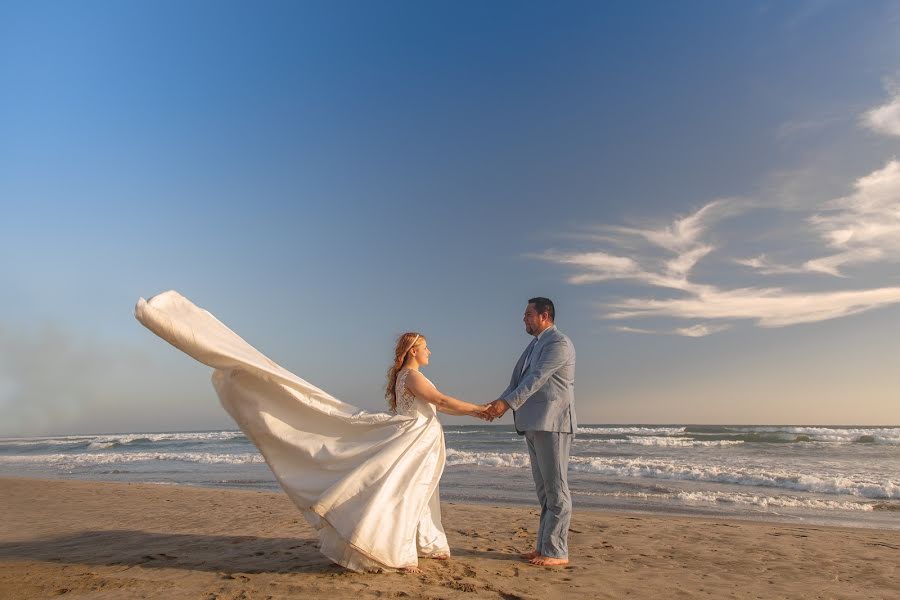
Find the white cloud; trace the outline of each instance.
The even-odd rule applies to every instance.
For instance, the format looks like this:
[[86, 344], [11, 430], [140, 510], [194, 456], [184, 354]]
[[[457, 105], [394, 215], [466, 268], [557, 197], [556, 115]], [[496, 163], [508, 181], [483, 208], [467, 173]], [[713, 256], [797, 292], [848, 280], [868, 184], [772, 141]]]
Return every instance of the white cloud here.
[[789, 265], [773, 263], [763, 254], [753, 258], [736, 259], [737, 263], [750, 267], [762, 274], [816, 273], [844, 277], [841, 267], [879, 262], [900, 262], [900, 161], [890, 159], [884, 167], [858, 179], [851, 194], [826, 203], [822, 209], [808, 218], [808, 222], [819, 235], [824, 245], [832, 250], [831, 254], [808, 260], [798, 265]]
[[738, 203], [732, 199], [719, 199], [705, 205], [694, 213], [677, 219], [669, 225], [659, 228], [617, 227], [619, 226], [600, 228], [623, 235], [630, 235], [642, 237], [652, 244], [675, 253], [681, 254], [696, 248], [703, 235], [714, 224], [718, 221], [734, 214], [740, 210]]
[[849, 264], [859, 264], [883, 261], [900, 262], [900, 161], [891, 160], [884, 167], [857, 180], [852, 194], [829, 203], [826, 210], [811, 217], [810, 222], [819, 232], [830, 248], [840, 251], [834, 254], [807, 262], [808, 269], [839, 275], [838, 267]]
[[731, 328], [726, 324], [715, 325], [707, 324], [696, 324], [691, 326], [679, 328], [672, 330], [652, 330], [627, 326], [617, 326], [613, 328], [616, 331], [627, 333], [652, 334], [656, 334], [677, 335], [687, 337], [703, 337]]
[[804, 270], [808, 272], [817, 272], [840, 277], [845, 276], [840, 272], [839, 267], [848, 264], [871, 262], [877, 261], [884, 256], [884, 252], [877, 248], [862, 248], [824, 257], [810, 260], [804, 263]]
[[613, 328], [614, 330], [626, 333], [656, 334], [661, 333], [657, 331], [646, 329], [627, 326], [617, 326]]
[[[635, 252], [635, 238], [650, 246], [655, 255], [638, 259], [602, 251], [580, 252], [561, 252], [551, 249], [534, 257], [564, 265], [581, 267], [580, 272], [568, 278], [568, 282], [577, 285], [592, 284], [615, 279], [632, 280], [652, 286], [685, 291], [695, 291], [703, 287], [689, 281], [688, 276], [694, 267], [706, 256], [714, 251], [714, 247], [702, 241], [702, 237], [717, 222], [744, 209], [736, 199], [719, 199], [705, 205], [695, 212], [660, 227], [602, 226], [595, 229], [601, 233], [590, 238], [593, 242], [604, 242], [617, 246], [620, 250]], [[668, 256], [658, 256], [660, 250], [664, 251]]]
[[667, 270], [672, 276], [684, 278], [702, 258], [714, 250], [713, 246], [705, 245], [700, 245], [682, 253], [675, 258], [670, 260], [666, 264]]
[[895, 93], [887, 103], [870, 110], [863, 114], [862, 119], [863, 124], [872, 130], [883, 134], [900, 136], [900, 93]]
[[[653, 317], [700, 320], [706, 323], [655, 331], [628, 325], [615, 326], [616, 330], [629, 333], [666, 334], [700, 337], [727, 329], [732, 321], [751, 320], [761, 327], [779, 327], [838, 318], [900, 303], [900, 286], [809, 291], [759, 286], [755, 283], [730, 289], [717, 284], [697, 282], [691, 275], [699, 262], [718, 251], [708, 236], [720, 220], [740, 214], [750, 203], [733, 199], [719, 199], [686, 216], [681, 216], [663, 227], [601, 226], [580, 240], [609, 247], [578, 252], [548, 251], [536, 257], [576, 270], [567, 280], [577, 286], [625, 279], [666, 290], [670, 296], [629, 298], [606, 304], [603, 318], [619, 320]], [[769, 206], [769, 210], [808, 212], [801, 238], [818, 240], [819, 248], [804, 247], [805, 257], [792, 257], [784, 249], [777, 255], [788, 262], [775, 262], [765, 252], [750, 258], [723, 257], [727, 261], [751, 268], [755, 275], [826, 275], [844, 283], [862, 267], [878, 263], [900, 263], [900, 161], [893, 159], [880, 168], [856, 180], [850, 194], [809, 209], [805, 198], [800, 203], [788, 193], [791, 202], [777, 206]], [[863, 126], [885, 135], [900, 136], [900, 89], [889, 87], [891, 99], [861, 115]], [[779, 133], [783, 138], [802, 130], [817, 129], [840, 118], [830, 117], [786, 124]], [[795, 279], [794, 286], [799, 287], [805, 280]], [[767, 235], [752, 238], [773, 240]]]
[[555, 262], [559, 264], [576, 266], [588, 269], [590, 273], [585, 274], [591, 277], [593, 281], [600, 281], [608, 279], [627, 278], [640, 275], [641, 271], [638, 264], [631, 258], [612, 255], [604, 252], [570, 253], [559, 252], [554, 250], [549, 250], [535, 257], [545, 260]]
[[697, 258], [689, 256], [681, 259], [683, 264], [670, 266], [663, 274], [645, 269], [637, 262], [631, 258], [613, 255], [602, 252], [560, 252], [552, 249], [540, 254], [531, 255], [531, 257], [563, 265], [579, 267], [581, 272], [571, 276], [567, 280], [570, 284], [579, 285], [592, 284], [612, 280], [632, 280], [655, 286], [676, 289], [684, 289], [689, 286], [683, 272], [677, 271], [688, 269], [696, 262]]
[[[629, 280], [677, 292], [676, 297], [650, 297], [628, 298], [605, 305], [604, 318], [619, 320], [658, 317], [707, 321], [702, 324], [656, 331], [626, 325], [616, 326], [617, 331], [649, 334], [654, 333], [701, 337], [727, 329], [733, 321], [751, 320], [761, 327], [777, 327], [835, 319], [894, 304], [900, 303], [900, 287], [881, 287], [869, 289], [841, 289], [807, 292], [774, 287], [740, 287], [728, 289], [716, 284], [698, 282], [691, 277], [694, 267], [717, 249], [705, 239], [719, 219], [740, 214], [740, 204], [718, 199], [664, 227], [650, 228], [606, 226], [605, 245], [618, 246], [611, 251], [568, 252], [548, 251], [537, 257], [576, 269], [568, 278], [569, 283], [582, 285], [617, 280]], [[818, 236], [824, 255], [792, 264], [772, 262], [765, 253], [749, 258], [726, 259], [751, 268], [761, 275], [794, 275], [825, 274], [848, 279], [842, 268], [880, 262], [900, 262], [900, 161], [891, 160], [883, 167], [857, 180], [850, 195], [828, 202], [806, 220], [807, 227]], [[644, 240], [651, 249], [634, 249], [633, 238]]]
[[686, 298], [670, 299], [629, 299], [610, 305], [612, 311], [604, 316], [611, 319], [623, 319], [656, 316], [664, 316], [689, 319], [754, 320], [760, 327], [777, 327], [822, 321], [851, 315], [900, 302], [900, 286], [875, 289], [812, 293], [791, 293], [778, 288], [750, 288], [734, 290], [712, 290]]
[[761, 254], [756, 257], [744, 259], [735, 259], [736, 263], [752, 268], [761, 274], [769, 275], [772, 274], [791, 274], [808, 272], [808, 268], [780, 264], [771, 262], [765, 254]]
[[683, 328], [678, 328], [673, 332], [686, 337], [702, 337], [726, 330], [730, 328], [730, 326], [726, 324], [715, 325], [705, 324], [695, 324], [695, 325]]

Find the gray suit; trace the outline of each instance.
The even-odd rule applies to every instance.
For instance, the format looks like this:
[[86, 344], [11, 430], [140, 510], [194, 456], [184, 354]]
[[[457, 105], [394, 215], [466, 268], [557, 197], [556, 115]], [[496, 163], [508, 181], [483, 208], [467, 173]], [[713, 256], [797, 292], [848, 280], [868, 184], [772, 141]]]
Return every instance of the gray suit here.
[[526, 437], [536, 490], [541, 506], [540, 523], [535, 550], [543, 556], [561, 558], [568, 557], [567, 536], [571, 513], [571, 499], [567, 482], [568, 463], [571, 443], [577, 424], [574, 408], [575, 351], [571, 340], [552, 326], [525, 350], [514, 368], [510, 384], [500, 396], [514, 410], [514, 421], [517, 432]]

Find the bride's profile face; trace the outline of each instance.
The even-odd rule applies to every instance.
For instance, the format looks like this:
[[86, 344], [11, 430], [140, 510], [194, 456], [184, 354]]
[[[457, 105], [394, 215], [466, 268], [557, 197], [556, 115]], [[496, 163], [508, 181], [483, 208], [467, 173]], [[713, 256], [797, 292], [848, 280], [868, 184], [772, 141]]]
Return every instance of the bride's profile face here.
[[411, 353], [417, 362], [421, 365], [428, 365], [431, 352], [427, 344], [427, 340], [423, 339], [422, 343], [416, 345], [411, 351]]

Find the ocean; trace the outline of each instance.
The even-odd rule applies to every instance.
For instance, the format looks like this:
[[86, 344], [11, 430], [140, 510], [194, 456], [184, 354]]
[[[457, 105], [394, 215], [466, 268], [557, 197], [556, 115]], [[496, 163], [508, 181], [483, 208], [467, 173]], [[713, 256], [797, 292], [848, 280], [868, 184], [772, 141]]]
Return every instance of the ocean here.
[[[597, 425], [581, 426], [573, 444], [570, 468], [570, 486], [576, 513], [580, 509], [598, 509], [622, 512], [643, 512], [900, 529], [900, 427], [647, 425]], [[239, 430], [161, 433], [94, 434], [23, 438], [0, 438], [0, 475], [268, 490], [280, 489], [260, 454]], [[441, 483], [441, 498], [448, 502], [536, 505], [525, 442], [510, 426], [445, 426], [447, 465]]]

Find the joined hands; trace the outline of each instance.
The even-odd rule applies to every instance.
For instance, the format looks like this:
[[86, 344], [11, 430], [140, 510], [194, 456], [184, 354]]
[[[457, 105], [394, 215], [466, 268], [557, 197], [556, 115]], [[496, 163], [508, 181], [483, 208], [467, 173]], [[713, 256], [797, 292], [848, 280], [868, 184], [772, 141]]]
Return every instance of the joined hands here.
[[509, 405], [503, 400], [498, 399], [492, 402], [479, 406], [479, 410], [472, 415], [489, 422], [494, 420], [496, 418], [502, 417], [509, 408]]

